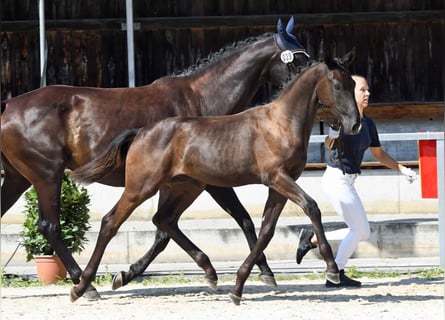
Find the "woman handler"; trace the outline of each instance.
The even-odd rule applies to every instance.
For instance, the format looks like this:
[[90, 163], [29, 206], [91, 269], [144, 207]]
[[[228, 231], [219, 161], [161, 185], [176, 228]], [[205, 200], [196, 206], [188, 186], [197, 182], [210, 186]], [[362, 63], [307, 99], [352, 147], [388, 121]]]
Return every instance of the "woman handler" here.
[[[387, 167], [403, 174], [411, 184], [416, 178], [416, 172], [398, 163], [382, 149], [378, 136], [377, 128], [373, 120], [364, 115], [364, 111], [368, 105], [370, 93], [368, 84], [365, 77], [354, 75], [355, 87], [355, 96], [362, 122], [362, 127], [358, 135], [346, 135], [329, 127], [329, 134], [325, 143], [328, 148], [334, 148], [333, 155], [327, 162], [327, 167], [322, 179], [322, 187], [338, 215], [343, 218], [348, 228], [325, 233], [328, 240], [341, 240], [335, 259], [340, 271], [340, 283], [336, 284], [328, 280], [326, 282], [326, 287], [361, 287], [361, 282], [349, 278], [344, 274], [344, 269], [349, 259], [357, 247], [359, 242], [368, 239], [370, 235], [370, 227], [364, 207], [354, 186], [355, 179], [361, 172], [360, 168], [365, 151], [369, 148], [374, 158]], [[317, 246], [317, 239], [313, 231], [302, 229], [299, 236], [299, 243], [296, 255], [298, 265], [306, 253]], [[340, 137], [343, 144], [343, 152], [340, 159], [336, 146], [335, 140]]]

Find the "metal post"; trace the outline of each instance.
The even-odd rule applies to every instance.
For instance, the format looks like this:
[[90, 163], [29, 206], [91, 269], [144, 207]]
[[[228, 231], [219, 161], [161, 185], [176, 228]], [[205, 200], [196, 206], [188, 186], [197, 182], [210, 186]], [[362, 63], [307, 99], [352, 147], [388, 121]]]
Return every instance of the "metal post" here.
[[133, 5], [132, 0], [126, 0], [126, 16], [127, 38], [127, 45], [128, 67], [128, 77], [129, 87], [135, 87], [135, 77], [134, 56], [134, 39], [133, 35], [134, 31], [133, 16]]
[[444, 196], [445, 192], [444, 187], [444, 140], [436, 140], [437, 169], [438, 179], [438, 200], [439, 224], [439, 231], [440, 259], [440, 265], [443, 270], [445, 267], [445, 209]]
[[40, 86], [42, 87], [46, 86], [46, 49], [46, 39], [45, 32], [46, 34], [45, 27], [45, 4], [44, 0], [39, 0], [39, 32], [40, 38], [39, 36], [40, 42], [40, 79], [41, 77]]

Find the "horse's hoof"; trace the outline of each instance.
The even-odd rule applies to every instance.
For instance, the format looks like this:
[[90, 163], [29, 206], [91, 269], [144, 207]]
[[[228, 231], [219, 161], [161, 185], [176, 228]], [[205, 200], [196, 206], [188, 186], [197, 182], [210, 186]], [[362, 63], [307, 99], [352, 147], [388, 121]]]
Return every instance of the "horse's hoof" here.
[[335, 284], [340, 284], [340, 274], [338, 273], [333, 273], [327, 272], [326, 275], [326, 279], [331, 282]]
[[70, 298], [71, 302], [74, 302], [78, 300], [79, 298], [79, 297], [75, 291], [75, 287], [73, 287], [70, 292]]
[[276, 280], [275, 280], [274, 276], [270, 275], [260, 274], [260, 281], [261, 281], [269, 287], [272, 288], [276, 288], [277, 286]]
[[216, 290], [217, 288], [217, 280], [209, 279], [210, 278], [205, 278], [205, 280], [208, 285], [212, 290]]
[[240, 297], [236, 295], [231, 292], [229, 292], [229, 297], [232, 302], [237, 306], [239, 306], [240, 305], [241, 297]]
[[113, 277], [112, 286], [112, 290], [115, 290], [123, 286], [123, 271], [119, 272]]
[[85, 292], [82, 297], [89, 301], [96, 301], [101, 299], [101, 297], [100, 295], [94, 287], [90, 285]]

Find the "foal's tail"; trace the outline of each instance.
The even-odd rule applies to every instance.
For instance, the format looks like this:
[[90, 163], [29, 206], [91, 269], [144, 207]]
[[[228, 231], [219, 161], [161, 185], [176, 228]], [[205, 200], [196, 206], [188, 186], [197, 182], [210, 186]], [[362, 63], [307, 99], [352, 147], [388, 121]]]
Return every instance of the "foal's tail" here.
[[77, 181], [87, 184], [96, 182], [103, 178], [114, 169], [120, 168], [125, 166], [126, 155], [127, 155], [129, 148], [135, 137], [139, 129], [132, 129], [125, 131], [113, 140], [106, 151], [102, 155], [83, 166], [73, 171], [70, 175]]

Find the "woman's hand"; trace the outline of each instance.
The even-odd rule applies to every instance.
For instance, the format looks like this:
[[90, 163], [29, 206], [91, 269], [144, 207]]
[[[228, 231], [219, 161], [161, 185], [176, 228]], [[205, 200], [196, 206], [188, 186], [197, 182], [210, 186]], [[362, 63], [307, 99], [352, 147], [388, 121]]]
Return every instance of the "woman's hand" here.
[[411, 183], [417, 179], [417, 175], [416, 172], [409, 168], [403, 166], [400, 172], [405, 176], [409, 183]]

